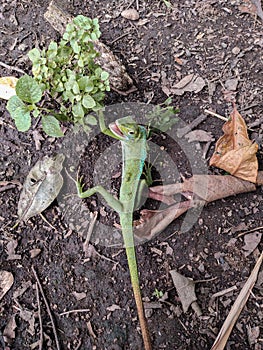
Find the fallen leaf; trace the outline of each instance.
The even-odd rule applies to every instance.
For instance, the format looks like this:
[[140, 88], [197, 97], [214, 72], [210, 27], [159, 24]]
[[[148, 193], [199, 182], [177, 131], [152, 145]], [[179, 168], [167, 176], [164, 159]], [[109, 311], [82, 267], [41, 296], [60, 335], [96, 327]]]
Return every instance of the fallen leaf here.
[[213, 137], [211, 133], [204, 130], [201, 130], [197, 129], [195, 130], [194, 130], [185, 135], [185, 136], [188, 140], [189, 144], [191, 142], [199, 141], [197, 142], [208, 142], [213, 140]]
[[182, 275], [175, 270], [171, 270], [170, 273], [172, 277], [173, 282], [179, 297], [182, 304], [183, 309], [184, 313], [186, 313], [190, 306], [194, 306], [191, 304], [195, 303], [194, 309], [200, 317], [201, 313], [201, 309], [197, 307], [197, 302], [196, 304], [197, 298], [195, 292], [195, 285], [194, 281]]
[[13, 294], [13, 298], [16, 299], [24, 294], [24, 293], [28, 288], [32, 286], [32, 285], [31, 281], [25, 281], [27, 282], [23, 282], [23, 283], [20, 287], [15, 290]]
[[258, 149], [258, 145], [249, 140], [247, 132], [247, 128], [245, 122], [234, 106], [234, 109], [230, 116], [230, 119], [223, 126], [224, 135], [220, 137], [216, 144], [216, 148], [214, 153], [210, 160], [210, 166], [215, 166], [220, 168], [239, 178], [256, 183], [258, 170], [258, 163], [256, 153]]
[[63, 178], [61, 174], [62, 166], [65, 157], [62, 153], [51, 157], [46, 156], [37, 162], [30, 171], [24, 183], [22, 192], [21, 193], [18, 205], [18, 215], [20, 221], [26, 221], [33, 216], [39, 214], [49, 206], [57, 196], [63, 184]]
[[252, 326], [248, 325], [245, 327], [247, 328], [248, 340], [248, 341], [251, 347], [254, 344], [256, 344], [260, 335], [260, 327], [258, 326], [256, 326], [252, 328], [250, 327]]
[[120, 306], [119, 306], [115, 304], [112, 305], [106, 308], [107, 311], [113, 312], [117, 310], [120, 310], [121, 309]]
[[[254, 183], [240, 179], [230, 175], [220, 176], [222, 175], [195, 175], [181, 183], [177, 183], [163, 186], [158, 186], [150, 187], [148, 193], [148, 197], [158, 201], [161, 201], [171, 206], [163, 210], [151, 210], [143, 209], [140, 213], [140, 219], [134, 222], [134, 233], [136, 241], [140, 242], [151, 239], [162, 231], [174, 220], [191, 208], [206, 204], [213, 201], [242, 193], [251, 192], [256, 190], [256, 186]], [[177, 204], [173, 196], [177, 194], [182, 194], [188, 199]], [[258, 186], [263, 185], [263, 171], [258, 171], [257, 184]]]
[[236, 91], [238, 85], [238, 81], [240, 81], [236, 78], [232, 79], [230, 79], [226, 80], [225, 84], [225, 88], [228, 90], [232, 91]]
[[32, 249], [28, 252], [30, 252], [30, 257], [33, 258], [37, 257], [41, 252], [41, 249], [37, 248], [33, 248], [35, 249]]
[[125, 10], [121, 12], [121, 16], [126, 19], [132, 20], [134, 21], [139, 19], [139, 14], [137, 10], [135, 9], [128, 9], [126, 10]]
[[0, 98], [7, 100], [9, 100], [12, 96], [16, 95], [15, 87], [18, 79], [15, 77], [12, 76], [8, 77], [0, 77]]
[[240, 11], [244, 13], [248, 13], [254, 16], [259, 16], [263, 21], [263, 13], [261, 4], [261, 0], [243, 0], [243, 3], [238, 7]]
[[79, 292], [73, 291], [72, 293], [74, 297], [75, 297], [77, 301], [79, 301], [85, 298], [86, 298], [87, 294], [84, 292]]
[[0, 270], [0, 301], [9, 290], [12, 286], [14, 281], [14, 277], [13, 277], [12, 273], [4, 270]]
[[182, 79], [176, 84], [171, 87], [171, 93], [181, 96], [182, 95], [186, 92], [192, 92], [197, 93], [201, 91], [204, 87], [206, 84], [205, 80], [201, 77], [195, 74], [191, 74], [186, 76]]
[[7, 260], [17, 260], [21, 259], [21, 255], [20, 254], [16, 254], [16, 250], [18, 243], [19, 242], [15, 239], [13, 239], [9, 241], [6, 246], [7, 253], [8, 255]]
[[15, 318], [16, 315], [12, 315], [8, 322], [7, 323], [6, 327], [4, 329], [3, 334], [4, 340], [8, 343], [13, 339], [15, 338], [15, 330], [17, 326]]
[[256, 231], [245, 235], [244, 237], [244, 241], [245, 245], [241, 248], [244, 250], [244, 254], [246, 257], [252, 253], [256, 248], [259, 244], [261, 240], [262, 234], [262, 233]]
[[255, 266], [237, 298], [230, 311], [223, 325], [220, 330], [218, 335], [211, 349], [212, 350], [220, 350], [224, 349], [228, 339], [237, 320], [249, 297], [251, 293], [253, 287], [257, 279], [258, 274], [263, 258], [263, 252], [262, 252]]

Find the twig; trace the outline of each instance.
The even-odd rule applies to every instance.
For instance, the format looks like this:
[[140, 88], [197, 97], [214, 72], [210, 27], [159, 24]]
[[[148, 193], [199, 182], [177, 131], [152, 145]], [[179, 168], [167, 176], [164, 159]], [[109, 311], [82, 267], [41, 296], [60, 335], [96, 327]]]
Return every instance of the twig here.
[[41, 314], [41, 310], [39, 294], [39, 290], [38, 283], [36, 283], [36, 293], [38, 308], [38, 315], [39, 321], [40, 333], [39, 346], [39, 350], [42, 350], [43, 346], [43, 326]]
[[262, 230], [263, 228], [263, 226], [259, 226], [261, 227], [257, 227], [247, 231], [243, 232], [242, 232], [236, 236], [238, 237], [236, 238], [242, 237], [242, 236], [247, 234], [250, 233], [260, 230]]
[[53, 333], [54, 333], [55, 341], [57, 350], [60, 350], [60, 347], [59, 342], [55, 325], [53, 317], [51, 311], [50, 307], [46, 298], [41, 284], [37, 274], [33, 266], [31, 268], [32, 270], [38, 285], [40, 292], [42, 296], [47, 309], [47, 311], [51, 321]]
[[210, 111], [206, 109], [205, 108], [204, 112], [218, 118], [219, 119], [223, 120], [224, 121], [228, 121], [228, 118], [222, 116], [214, 112]]
[[95, 213], [90, 213], [91, 220], [89, 226], [86, 238], [84, 243], [83, 244], [83, 250], [86, 251], [89, 244], [92, 233], [93, 232], [96, 221], [97, 220], [98, 212], [93, 212]]
[[77, 313], [88, 312], [91, 310], [89, 309], [73, 309], [75, 310], [71, 310], [60, 313], [59, 316], [62, 316], [67, 315], [73, 313]]
[[47, 223], [50, 227], [56, 231], [58, 230], [46, 219], [42, 213], [39, 213], [39, 214], [43, 221]]
[[0, 62], [0, 66], [4, 67], [4, 68], [16, 71], [23, 74], [26, 74], [26, 72], [19, 68], [18, 67], [9, 65], [1, 61]]
[[126, 32], [128, 33], [125, 33], [116, 38], [110, 42], [110, 46], [111, 45], [124, 37], [130, 34], [131, 33]]
[[212, 350], [220, 350], [224, 349], [228, 339], [235, 324], [250, 295], [252, 289], [257, 279], [258, 274], [263, 258], [263, 251], [261, 254], [254, 267], [251, 273], [243, 287], [232, 307], [226, 319], [223, 324], [215, 341], [211, 349]]
[[195, 128], [206, 119], [207, 119], [207, 115], [203, 114], [201, 114], [196, 118], [189, 124], [182, 128], [178, 129], [177, 134], [177, 135], [180, 139], [182, 137]]

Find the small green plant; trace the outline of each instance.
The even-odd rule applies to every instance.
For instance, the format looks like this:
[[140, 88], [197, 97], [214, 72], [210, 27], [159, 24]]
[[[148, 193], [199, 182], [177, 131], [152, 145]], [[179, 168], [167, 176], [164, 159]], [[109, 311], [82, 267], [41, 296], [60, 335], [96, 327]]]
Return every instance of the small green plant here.
[[71, 122], [75, 125], [82, 125], [87, 133], [90, 129], [90, 125], [95, 125], [97, 122], [96, 118], [90, 114], [93, 111], [97, 111], [103, 107], [105, 92], [110, 90], [109, 83], [109, 74], [103, 70], [95, 61], [98, 54], [94, 47], [93, 41], [97, 40], [101, 34], [99, 28], [98, 20], [79, 15], [73, 19], [72, 23], [68, 24], [64, 34], [59, 43], [51, 41], [47, 49], [45, 48], [41, 51], [36, 48], [29, 51], [28, 55], [32, 63], [32, 69], [33, 77], [26, 75], [21, 77], [18, 81], [16, 87], [16, 95], [10, 98], [7, 104], [7, 108], [15, 122], [16, 126], [19, 131], [27, 131], [31, 125], [31, 116], [36, 117], [41, 116], [41, 120], [43, 129], [48, 135], [58, 137], [63, 135], [59, 121], [67, 121]]
[[166, 7], [170, 9], [172, 6], [171, 2], [170, 2], [167, 0], [163, 0], [163, 4], [164, 3]]
[[172, 100], [169, 96], [164, 102], [160, 104], [155, 106], [154, 110], [150, 113], [145, 116], [149, 120], [148, 127], [150, 133], [152, 127], [154, 130], [160, 130], [164, 132], [168, 131], [172, 126], [178, 122], [178, 118], [174, 117], [179, 111], [178, 109], [174, 109], [174, 108], [175, 107], [171, 106]]
[[153, 293], [153, 297], [154, 296], [158, 299], [162, 298], [164, 295], [165, 294], [161, 291], [159, 291], [156, 287]]

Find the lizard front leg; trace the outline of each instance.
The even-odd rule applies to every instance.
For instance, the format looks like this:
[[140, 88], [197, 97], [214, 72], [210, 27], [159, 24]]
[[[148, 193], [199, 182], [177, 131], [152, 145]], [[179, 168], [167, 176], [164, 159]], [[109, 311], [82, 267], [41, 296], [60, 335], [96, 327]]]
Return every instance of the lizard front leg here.
[[99, 185], [96, 186], [89, 189], [85, 191], [83, 191], [83, 184], [78, 180], [76, 181], [75, 181], [77, 189], [78, 195], [79, 197], [83, 199], [91, 196], [96, 193], [99, 193], [105, 200], [110, 207], [114, 210], [119, 213], [123, 211], [123, 206], [121, 202], [112, 196], [106, 189]]

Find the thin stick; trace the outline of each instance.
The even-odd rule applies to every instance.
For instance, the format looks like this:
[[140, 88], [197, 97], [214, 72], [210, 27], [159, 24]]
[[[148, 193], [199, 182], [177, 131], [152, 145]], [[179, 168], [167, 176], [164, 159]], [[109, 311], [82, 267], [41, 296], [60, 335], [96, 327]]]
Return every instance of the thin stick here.
[[219, 119], [223, 120], [224, 121], [228, 121], [228, 118], [222, 116], [214, 112], [210, 111], [206, 109], [205, 108], [204, 112], [218, 118]]
[[83, 244], [83, 250], [85, 251], [87, 248], [89, 244], [92, 233], [93, 232], [96, 221], [97, 220], [98, 212], [93, 212], [95, 213], [90, 213], [90, 217], [91, 219], [88, 230], [86, 238], [84, 243]]
[[59, 316], [62, 316], [67, 315], [73, 313], [77, 313], [88, 312], [91, 310], [89, 309], [73, 309], [75, 310], [71, 310], [60, 313]]
[[39, 290], [38, 283], [36, 283], [36, 293], [38, 308], [38, 313], [39, 321], [40, 331], [39, 348], [39, 350], [42, 350], [43, 346], [43, 326], [41, 314], [41, 308], [39, 294]]
[[23, 74], [26, 74], [26, 72], [21, 69], [17, 67], [6, 64], [4, 62], [0, 61], [0, 66], [4, 67], [4, 68], [16, 71]]
[[58, 230], [46, 219], [42, 213], [39, 213], [39, 214], [43, 221], [45, 221], [50, 227], [56, 231]]
[[263, 228], [263, 226], [259, 226], [261, 227], [257, 227], [247, 231], [243, 232], [241, 232], [241, 233], [237, 235], [237, 239], [238, 238], [249, 233], [250, 233], [254, 232], [258, 230], [262, 230]]
[[38, 285], [40, 292], [42, 296], [47, 309], [47, 311], [51, 321], [53, 333], [54, 333], [55, 341], [57, 350], [60, 350], [60, 347], [59, 342], [55, 325], [53, 317], [51, 311], [50, 307], [46, 298], [41, 284], [37, 274], [33, 266], [31, 268], [32, 270]]

